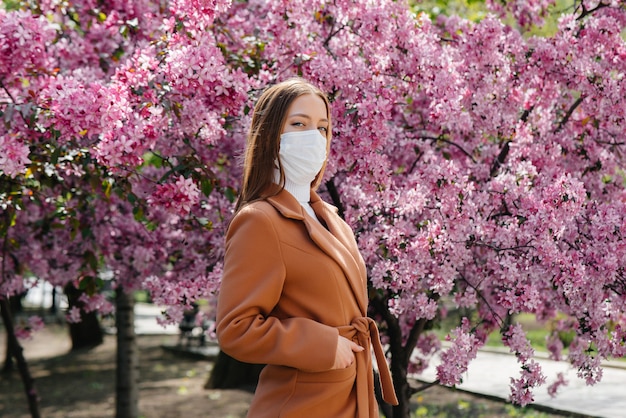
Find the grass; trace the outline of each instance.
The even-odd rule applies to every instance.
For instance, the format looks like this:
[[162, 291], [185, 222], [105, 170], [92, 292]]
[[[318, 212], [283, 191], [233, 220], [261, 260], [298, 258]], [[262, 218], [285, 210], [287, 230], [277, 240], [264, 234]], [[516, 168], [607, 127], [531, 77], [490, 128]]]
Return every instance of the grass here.
[[412, 399], [413, 408], [412, 409], [411, 418], [419, 418], [423, 417], [436, 418], [503, 418], [507, 417], [518, 418], [548, 418], [563, 417], [568, 416], [553, 413], [543, 412], [530, 406], [526, 407], [519, 407], [503, 401], [490, 399], [488, 397], [472, 396], [466, 392], [452, 388], [438, 389], [441, 392], [445, 390], [450, 392], [449, 396], [440, 395], [434, 399], [430, 398], [427, 391], [422, 395], [414, 396]]
[[[450, 403], [443, 405], [420, 405], [414, 413], [413, 418], [423, 417], [436, 418], [460, 418], [471, 417], [480, 418], [492, 413], [482, 403], [475, 401], [458, 400], [454, 403]], [[542, 412], [526, 408], [522, 408], [511, 405], [503, 405], [501, 417], [544, 418], [554, 416]]]

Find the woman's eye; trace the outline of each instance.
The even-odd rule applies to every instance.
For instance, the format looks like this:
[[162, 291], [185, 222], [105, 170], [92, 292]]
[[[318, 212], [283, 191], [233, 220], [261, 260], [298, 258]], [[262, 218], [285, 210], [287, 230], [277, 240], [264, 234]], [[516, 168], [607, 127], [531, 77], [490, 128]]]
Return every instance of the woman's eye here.
[[320, 131], [325, 133], [329, 130], [328, 129], [327, 127], [319, 127], [318, 130], [320, 130]]
[[298, 127], [304, 126], [305, 125], [301, 122], [294, 122], [290, 125]]

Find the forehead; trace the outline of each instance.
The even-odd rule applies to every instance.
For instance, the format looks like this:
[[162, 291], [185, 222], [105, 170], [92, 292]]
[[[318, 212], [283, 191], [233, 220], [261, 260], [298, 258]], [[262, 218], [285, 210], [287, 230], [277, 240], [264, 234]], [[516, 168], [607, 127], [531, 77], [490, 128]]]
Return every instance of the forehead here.
[[300, 115], [307, 116], [314, 119], [327, 119], [327, 112], [324, 100], [320, 97], [314, 94], [305, 94], [296, 98], [291, 104], [287, 112], [287, 117]]

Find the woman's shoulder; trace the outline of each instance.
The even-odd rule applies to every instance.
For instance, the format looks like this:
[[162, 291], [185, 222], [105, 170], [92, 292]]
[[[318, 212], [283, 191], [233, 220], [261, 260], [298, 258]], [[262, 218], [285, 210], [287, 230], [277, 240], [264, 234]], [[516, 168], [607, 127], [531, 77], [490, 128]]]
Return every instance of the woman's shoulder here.
[[226, 238], [227, 240], [235, 234], [243, 233], [247, 236], [264, 236], [277, 233], [277, 217], [274, 208], [267, 202], [261, 200], [248, 203], [240, 208], [235, 214], [229, 223]]
[[263, 199], [258, 199], [245, 204], [239, 210], [236, 215], [243, 214], [258, 212], [263, 212], [267, 213], [270, 212], [275, 212], [275, 210], [271, 204], [267, 200]]
[[267, 219], [272, 220], [278, 216], [276, 210], [270, 203], [263, 199], [260, 199], [247, 203], [239, 209], [233, 217], [232, 222], [240, 221], [244, 219], [257, 218], [263, 218]]

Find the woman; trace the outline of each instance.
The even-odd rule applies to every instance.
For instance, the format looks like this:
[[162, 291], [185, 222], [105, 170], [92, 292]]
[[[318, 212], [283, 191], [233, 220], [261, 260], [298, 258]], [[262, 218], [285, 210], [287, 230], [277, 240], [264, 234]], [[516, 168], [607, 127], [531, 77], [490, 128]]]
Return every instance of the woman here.
[[223, 278], [217, 307], [217, 334], [222, 350], [240, 361], [265, 364], [248, 415], [254, 418], [379, 417], [374, 393], [373, 374], [370, 346], [374, 347], [381, 378], [384, 399], [393, 405], [397, 402], [375, 324], [367, 315], [366, 270], [352, 231], [338, 215], [336, 208], [322, 201], [315, 191], [322, 179], [331, 137], [330, 105], [326, 97], [319, 89], [300, 79], [290, 79], [267, 89], [257, 101], [249, 134], [244, 163], [243, 184], [234, 216], [227, 232]]

